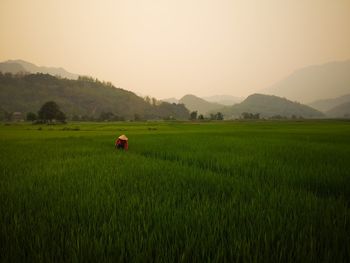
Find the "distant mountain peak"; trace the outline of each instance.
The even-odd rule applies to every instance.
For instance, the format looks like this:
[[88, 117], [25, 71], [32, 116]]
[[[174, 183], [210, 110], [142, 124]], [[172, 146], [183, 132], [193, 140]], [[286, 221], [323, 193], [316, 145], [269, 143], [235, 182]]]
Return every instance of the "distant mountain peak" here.
[[320, 100], [315, 101], [311, 103], [308, 105], [314, 108], [323, 112], [326, 112], [335, 107], [341, 104], [348, 102], [350, 102], [350, 93], [345, 95], [333, 98], [326, 99]]
[[225, 105], [223, 105], [216, 103], [209, 102], [203, 99], [192, 94], [186, 94], [186, 95], [182, 97], [179, 101], [179, 103], [181, 103], [185, 105], [189, 110], [194, 111], [198, 111], [199, 114], [206, 114], [210, 112], [211, 111], [216, 110], [224, 106]]
[[295, 71], [287, 77], [279, 81], [267, 89], [263, 90], [263, 93], [286, 97], [295, 101], [299, 101], [305, 103], [309, 103], [313, 101], [335, 97], [350, 93], [350, 60], [346, 60], [342, 61], [337, 61], [329, 62], [324, 64], [308, 66]]
[[38, 66], [30, 62], [21, 59], [17, 59], [15, 60], [9, 60], [0, 63], [0, 71], [5, 72], [10, 72], [15, 74], [19, 72], [23, 72], [23, 71], [31, 73], [42, 73], [49, 74], [54, 76], [58, 75], [64, 78], [72, 79], [76, 79], [80, 76], [77, 74], [71, 73], [65, 70], [64, 68], [60, 67], [54, 67]]
[[243, 112], [254, 113], [254, 114], [259, 113], [261, 117], [266, 117], [268, 118], [277, 115], [287, 117], [296, 116], [300, 116], [306, 118], [319, 118], [324, 116], [322, 113], [306, 105], [296, 102], [291, 101], [285, 98], [280, 97], [273, 95], [269, 95], [256, 93], [249, 96], [242, 102], [238, 104], [228, 107], [223, 108], [222, 111], [226, 118], [239, 118]]

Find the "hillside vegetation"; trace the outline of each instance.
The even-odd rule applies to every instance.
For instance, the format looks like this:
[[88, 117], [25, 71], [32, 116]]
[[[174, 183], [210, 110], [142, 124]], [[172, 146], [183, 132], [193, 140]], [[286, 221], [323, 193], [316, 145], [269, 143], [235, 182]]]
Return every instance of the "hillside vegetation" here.
[[0, 101], [2, 109], [9, 112], [37, 112], [43, 103], [54, 100], [68, 117], [77, 116], [88, 116], [92, 118], [98, 118], [102, 112], [108, 112], [125, 119], [154, 119], [165, 118], [188, 119], [189, 113], [185, 106], [180, 104], [160, 103], [151, 104], [147, 102], [142, 98], [129, 91], [114, 87], [112, 84], [98, 81], [91, 78], [81, 77], [77, 80], [63, 79], [46, 74], [13, 75], [9, 74], [0, 74]]

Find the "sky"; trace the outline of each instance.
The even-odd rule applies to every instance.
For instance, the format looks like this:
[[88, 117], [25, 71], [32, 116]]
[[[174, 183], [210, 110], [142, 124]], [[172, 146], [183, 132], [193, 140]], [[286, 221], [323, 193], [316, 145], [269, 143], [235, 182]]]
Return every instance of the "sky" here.
[[325, 63], [331, 61], [350, 59], [350, 0], [123, 0], [0, 0], [0, 61], [11, 59], [22, 59], [40, 66], [49, 66], [62, 67], [71, 72], [96, 77], [101, 80], [110, 81], [118, 87], [158, 98], [181, 97], [186, 94], [194, 94], [200, 96], [209, 96], [217, 94], [226, 94], [236, 96], [245, 96], [266, 88], [300, 68], [310, 65]]

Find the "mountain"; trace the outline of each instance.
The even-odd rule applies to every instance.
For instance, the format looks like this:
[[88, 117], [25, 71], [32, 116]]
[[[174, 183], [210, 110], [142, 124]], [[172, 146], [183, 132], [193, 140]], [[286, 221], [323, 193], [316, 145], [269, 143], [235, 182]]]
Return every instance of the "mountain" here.
[[0, 63], [0, 72], [6, 73], [9, 72], [13, 74], [15, 74], [21, 72], [25, 72], [27, 71], [21, 64], [9, 62], [4, 62]]
[[252, 114], [260, 113], [260, 116], [264, 118], [268, 118], [273, 116], [292, 117], [293, 115], [298, 117], [300, 116], [306, 118], [319, 118], [324, 116], [324, 114], [308, 106], [279, 97], [271, 95], [258, 94], [254, 94], [249, 96], [242, 102], [238, 104], [234, 105], [230, 107], [226, 107], [221, 110], [227, 120], [228, 119], [239, 118], [243, 112], [254, 113]]
[[332, 108], [326, 112], [326, 115], [330, 117], [337, 118], [350, 118], [350, 101], [343, 103], [337, 106]]
[[350, 102], [350, 94], [348, 94], [335, 98], [327, 99], [315, 101], [309, 104], [308, 105], [314, 108], [323, 112], [329, 111], [331, 109], [341, 104], [348, 102]]
[[305, 103], [309, 103], [316, 100], [326, 99], [339, 96], [350, 93], [350, 60], [345, 60], [347, 61], [331, 62], [326, 64], [310, 66], [296, 71], [289, 76], [263, 91], [263, 93], [275, 95], [288, 98], [292, 100], [299, 101]]
[[[207, 102], [213, 103], [217, 105], [218, 104], [222, 105], [231, 106], [242, 101], [244, 99], [240, 97], [236, 97], [229, 95], [215, 95], [201, 98], [193, 95], [186, 95], [189, 96], [193, 96], [197, 98], [189, 98], [185, 96], [183, 99], [185, 100], [189, 100], [189, 101], [185, 101], [190, 105], [194, 104], [190, 101], [197, 100], [197, 103], [208, 105]], [[173, 97], [169, 98], [163, 99], [161, 100], [167, 102], [172, 103], [179, 103], [179, 100]], [[200, 101], [200, 103], [198, 99], [202, 99], [202, 101]], [[191, 108], [196, 108], [196, 106], [195, 106]], [[205, 102], [203, 102], [204, 99]], [[216, 107], [217, 106], [213, 107], [216, 108]]]
[[203, 98], [203, 99], [209, 102], [211, 102], [218, 103], [222, 105], [231, 106], [235, 104], [239, 103], [244, 99], [241, 97], [237, 97], [229, 95], [212, 95], [214, 96], [204, 97]]
[[7, 60], [9, 61], [1, 62], [0, 65], [0, 71], [4, 73], [9, 72], [15, 74], [20, 72], [39, 73], [49, 74], [53, 76], [59, 76], [63, 78], [74, 79], [78, 79], [79, 75], [68, 72], [65, 69], [61, 68], [37, 66], [35, 64], [22, 60]]
[[214, 111], [223, 107], [223, 105], [216, 103], [209, 102], [205, 100], [194, 95], [186, 95], [180, 99], [179, 102], [180, 103], [184, 104], [190, 111], [198, 111], [198, 114], [206, 114], [212, 111]]
[[44, 103], [52, 100], [56, 102], [68, 117], [77, 116], [87, 116], [93, 118], [98, 118], [102, 112], [110, 112], [117, 116], [127, 119], [132, 119], [136, 118], [145, 119], [173, 118], [180, 119], [188, 119], [189, 113], [185, 106], [180, 104], [176, 105], [163, 102], [158, 105], [152, 105], [136, 95], [129, 91], [114, 87], [109, 83], [100, 82], [88, 77], [79, 77], [77, 80], [63, 79], [52, 76], [48, 74], [36, 73], [38, 74], [20, 75], [8, 75], [0, 74], [0, 104], [2, 109], [8, 112], [37, 112]]

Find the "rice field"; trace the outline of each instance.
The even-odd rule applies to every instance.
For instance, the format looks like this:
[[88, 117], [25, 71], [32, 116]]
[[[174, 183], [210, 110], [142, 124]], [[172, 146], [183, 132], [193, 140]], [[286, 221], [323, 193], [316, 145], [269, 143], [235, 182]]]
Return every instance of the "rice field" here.
[[[62, 125], [0, 124], [0, 262], [7, 262], [350, 262], [350, 121], [322, 121], [238, 122], [169, 122], [73, 123]], [[129, 136], [129, 152], [114, 150], [114, 139], [121, 134]]]

